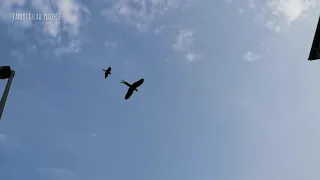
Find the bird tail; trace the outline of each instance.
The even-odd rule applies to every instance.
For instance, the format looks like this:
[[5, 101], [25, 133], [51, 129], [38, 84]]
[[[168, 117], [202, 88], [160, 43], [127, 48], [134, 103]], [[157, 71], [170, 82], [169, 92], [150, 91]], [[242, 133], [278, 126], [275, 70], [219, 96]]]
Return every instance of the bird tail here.
[[120, 82], [130, 87], [130, 84], [127, 82], [123, 80]]

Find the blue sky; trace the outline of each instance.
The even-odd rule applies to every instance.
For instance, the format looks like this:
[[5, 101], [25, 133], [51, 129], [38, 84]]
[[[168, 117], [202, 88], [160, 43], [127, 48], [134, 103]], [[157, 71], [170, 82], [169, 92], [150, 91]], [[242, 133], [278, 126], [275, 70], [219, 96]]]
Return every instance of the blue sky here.
[[[60, 0], [1, 0], [0, 8], [1, 65], [11, 65], [16, 73], [0, 125], [0, 178], [7, 180], [31, 179], [36, 180], [178, 180], [213, 180], [285, 180], [319, 180], [320, 156], [319, 106], [320, 102], [319, 70], [320, 62], [307, 60], [318, 19], [318, 1], [293, 0], [243, 1], [152, 0], [84, 1]], [[59, 21], [13, 21], [12, 14], [21, 13], [55, 13], [60, 15]], [[121, 78], [131, 83], [143, 77], [146, 81], [128, 101], [123, 100], [128, 87], [120, 84]], [[111, 76], [105, 81], [101, 68], [113, 67]], [[0, 88], [6, 86], [3, 80]]]

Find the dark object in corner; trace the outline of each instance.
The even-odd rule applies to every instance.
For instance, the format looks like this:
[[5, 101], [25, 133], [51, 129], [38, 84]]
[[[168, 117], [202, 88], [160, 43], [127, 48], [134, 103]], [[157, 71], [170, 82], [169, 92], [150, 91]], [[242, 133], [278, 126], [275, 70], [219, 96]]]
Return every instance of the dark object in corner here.
[[312, 45], [309, 56], [308, 60], [312, 61], [315, 60], [320, 59], [320, 16], [318, 22], [314, 37]]
[[15, 71], [10, 69], [12, 68], [9, 66], [0, 66], [0, 79], [8, 79], [7, 82], [6, 86], [1, 99], [0, 104], [0, 119], [1, 121], [2, 114], [6, 103], [7, 97], [9, 93], [12, 81], [14, 77], [15, 73]]
[[0, 79], [8, 79], [10, 77], [11, 73], [11, 71], [12, 71], [10, 66], [0, 66]]

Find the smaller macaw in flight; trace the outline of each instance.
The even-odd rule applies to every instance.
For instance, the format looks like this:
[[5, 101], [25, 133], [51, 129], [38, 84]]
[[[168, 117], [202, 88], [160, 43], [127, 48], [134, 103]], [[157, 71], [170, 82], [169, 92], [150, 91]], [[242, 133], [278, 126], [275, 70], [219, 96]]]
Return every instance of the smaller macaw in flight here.
[[107, 70], [103, 69], [101, 70], [105, 71], [105, 80], [107, 78], [110, 73], [111, 75], [111, 68], [110, 66]]

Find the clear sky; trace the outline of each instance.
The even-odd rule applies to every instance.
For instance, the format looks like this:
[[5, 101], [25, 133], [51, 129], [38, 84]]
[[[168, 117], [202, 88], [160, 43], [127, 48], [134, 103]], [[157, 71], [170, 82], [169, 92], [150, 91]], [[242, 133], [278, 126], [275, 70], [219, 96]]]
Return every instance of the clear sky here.
[[[307, 61], [319, 14], [318, 0], [248, 0], [231, 1], [193, 0], [100, 0], [92, 1], [64, 0], [0, 0], [0, 65], [11, 65], [16, 72], [0, 125], [0, 179], [7, 180], [219, 180], [320, 180], [320, 156], [320, 111], [320, 61]], [[60, 20], [13, 20], [13, 13], [53, 13], [59, 15]], [[123, 100], [128, 87], [120, 83], [121, 79], [132, 83], [143, 77], [146, 81], [128, 101]], [[105, 81], [102, 69], [112, 66], [112, 74]], [[3, 80], [1, 90], [6, 85]]]

